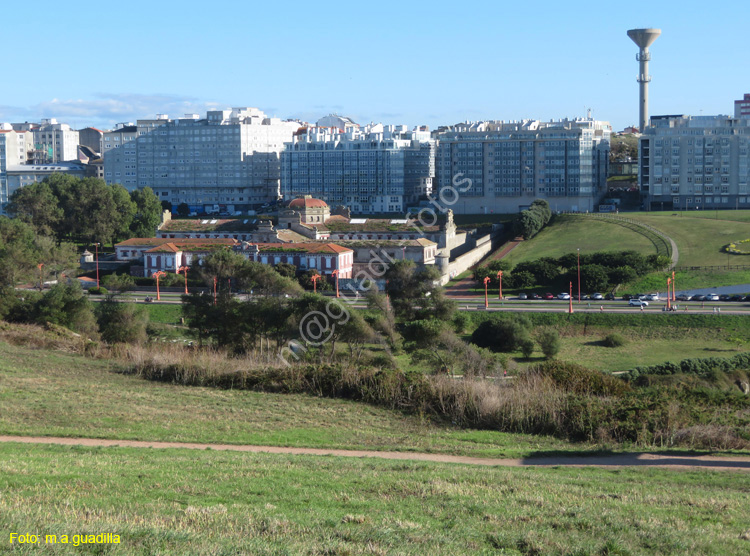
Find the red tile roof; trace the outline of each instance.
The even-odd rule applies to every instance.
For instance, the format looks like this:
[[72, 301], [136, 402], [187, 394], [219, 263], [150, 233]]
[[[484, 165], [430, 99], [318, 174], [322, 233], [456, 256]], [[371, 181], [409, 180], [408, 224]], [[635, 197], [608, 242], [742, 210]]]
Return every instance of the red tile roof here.
[[299, 209], [306, 208], [323, 208], [328, 207], [327, 203], [319, 199], [310, 198], [304, 197], [306, 198], [298, 198], [293, 200], [288, 204], [289, 208], [295, 208]]

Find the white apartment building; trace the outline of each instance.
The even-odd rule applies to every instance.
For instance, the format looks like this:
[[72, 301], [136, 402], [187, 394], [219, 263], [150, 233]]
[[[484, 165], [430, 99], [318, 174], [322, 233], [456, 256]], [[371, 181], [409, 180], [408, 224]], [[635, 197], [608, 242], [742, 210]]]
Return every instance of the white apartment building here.
[[204, 119], [192, 113], [174, 121], [163, 114], [152, 120], [138, 120], [134, 140], [130, 126], [105, 134], [103, 151], [105, 179], [109, 184], [119, 180], [127, 187], [151, 187], [160, 199], [171, 202], [174, 207], [184, 202], [195, 212], [219, 210], [226, 211], [243, 210], [279, 199], [280, 181], [280, 152], [300, 126], [298, 122], [270, 118], [256, 108], [234, 108], [230, 110], [209, 111]]
[[3, 214], [4, 208], [8, 201], [10, 196], [14, 190], [9, 185], [7, 173], [8, 168], [26, 163], [33, 145], [33, 137], [31, 132], [27, 131], [14, 131], [10, 124], [0, 124], [0, 214]]
[[34, 148], [33, 163], [38, 164], [46, 164], [77, 160], [77, 149], [79, 142], [79, 133], [66, 124], [58, 123], [55, 118], [43, 119], [38, 129], [33, 129]]
[[639, 141], [639, 183], [645, 207], [654, 210], [741, 208], [750, 208], [748, 151], [750, 151], [750, 119], [720, 116], [652, 116], [650, 126], [644, 132]]
[[435, 170], [435, 142], [426, 130], [408, 130], [406, 126], [371, 124], [360, 129], [357, 125], [346, 125], [344, 129], [336, 127], [312, 127], [297, 133], [281, 155], [282, 195], [286, 201], [306, 194], [324, 200], [331, 206], [340, 205], [349, 206], [354, 213], [387, 213], [404, 212], [407, 204], [431, 189]]
[[444, 192], [443, 197], [450, 205], [443, 208], [459, 213], [513, 213], [526, 207], [536, 198], [546, 199], [553, 210], [592, 211], [607, 190], [606, 179], [611, 130], [610, 123], [589, 118], [543, 122], [534, 119], [515, 122], [490, 121], [460, 124], [436, 134], [439, 141], [437, 156], [437, 190], [442, 191], [452, 186], [458, 194]]

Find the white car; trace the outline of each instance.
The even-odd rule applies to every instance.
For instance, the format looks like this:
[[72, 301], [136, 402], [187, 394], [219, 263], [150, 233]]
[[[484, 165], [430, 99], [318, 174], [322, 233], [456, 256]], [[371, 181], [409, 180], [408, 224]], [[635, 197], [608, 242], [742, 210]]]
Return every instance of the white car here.
[[600, 293], [595, 293], [591, 295], [591, 299], [594, 300], [601, 300], [604, 298], [602, 294]]
[[559, 293], [557, 297], [562, 300], [569, 300], [570, 298], [570, 294], [568, 293]]
[[708, 293], [710, 294], [706, 294], [706, 301], [719, 301], [719, 295], [716, 293]]
[[648, 301], [659, 301], [659, 297], [658, 294], [647, 294], [643, 299], [643, 300]]
[[648, 302], [640, 299], [630, 299], [628, 303], [629, 303], [629, 306], [646, 307], [648, 306]]

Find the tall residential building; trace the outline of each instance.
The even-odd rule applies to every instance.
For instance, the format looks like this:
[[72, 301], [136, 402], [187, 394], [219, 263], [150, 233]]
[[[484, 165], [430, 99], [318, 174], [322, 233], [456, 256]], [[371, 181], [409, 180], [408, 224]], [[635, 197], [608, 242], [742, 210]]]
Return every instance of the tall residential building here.
[[312, 127], [297, 133], [282, 154], [282, 195], [286, 201], [299, 196], [311, 195], [332, 205], [346, 205], [355, 213], [403, 212], [409, 202], [415, 201], [419, 196], [431, 190], [435, 169], [435, 142], [426, 130], [409, 131], [405, 126], [375, 124], [366, 126], [347, 125], [344, 131], [337, 127]]
[[136, 140], [138, 136], [138, 127], [133, 124], [122, 123], [117, 125], [115, 130], [103, 132], [101, 153], [104, 161], [104, 179], [108, 184], [115, 183], [122, 184], [129, 192], [138, 188], [137, 171], [137, 159]]
[[29, 154], [33, 143], [32, 133], [28, 131], [14, 131], [10, 124], [0, 124], [0, 214], [2, 214], [4, 207], [13, 191], [9, 183], [7, 174], [8, 168], [27, 163]]
[[719, 115], [715, 116], [652, 116], [650, 125], [639, 140], [639, 184], [644, 203], [648, 208], [657, 209], [746, 208], [750, 207], [750, 193], [748, 189], [748, 152], [750, 148], [750, 119], [737, 119]]
[[193, 114], [173, 120], [161, 114], [152, 120], [138, 120], [134, 132], [129, 125], [105, 134], [103, 151], [105, 180], [111, 183], [120, 180], [128, 189], [150, 186], [160, 199], [171, 202], [175, 207], [184, 201], [195, 211], [212, 210], [217, 206], [223, 211], [243, 210], [278, 199], [280, 184], [280, 152], [300, 126], [298, 122], [269, 118], [257, 108], [234, 108], [230, 110], [208, 111], [205, 119]]
[[100, 154], [102, 150], [103, 132], [96, 128], [88, 127], [83, 129], [78, 130], [79, 136], [79, 145], [88, 147], [93, 151]]
[[744, 94], [743, 99], [737, 100], [734, 101], [734, 118], [750, 118], [750, 94]]
[[73, 161], [77, 160], [79, 137], [78, 131], [72, 130], [69, 125], [60, 123], [55, 119], [43, 119], [39, 128], [33, 130], [34, 138], [34, 146], [33, 163], [38, 164], [48, 164], [66, 161]]
[[611, 128], [608, 122], [594, 120], [589, 118], [544, 122], [533, 120], [506, 123], [495, 121], [461, 124], [440, 132], [437, 159], [437, 186], [438, 192], [453, 186], [458, 194], [442, 195], [451, 204], [447, 207], [458, 213], [488, 213], [517, 212], [538, 198], [546, 199], [553, 210], [589, 211], [595, 207], [600, 197], [606, 193], [606, 180]]

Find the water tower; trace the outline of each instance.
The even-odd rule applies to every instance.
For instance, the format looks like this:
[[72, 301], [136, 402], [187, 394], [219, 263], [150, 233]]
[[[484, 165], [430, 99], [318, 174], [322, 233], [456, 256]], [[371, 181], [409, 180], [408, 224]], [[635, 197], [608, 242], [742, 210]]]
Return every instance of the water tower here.
[[640, 72], [637, 80], [640, 85], [639, 90], [640, 94], [639, 113], [639, 128], [642, 133], [646, 127], [648, 122], [648, 83], [652, 80], [648, 73], [648, 63], [651, 58], [649, 47], [661, 35], [661, 29], [647, 28], [645, 29], [633, 29], [627, 31], [628, 36], [637, 44], [640, 50], [636, 57], [640, 64]]

